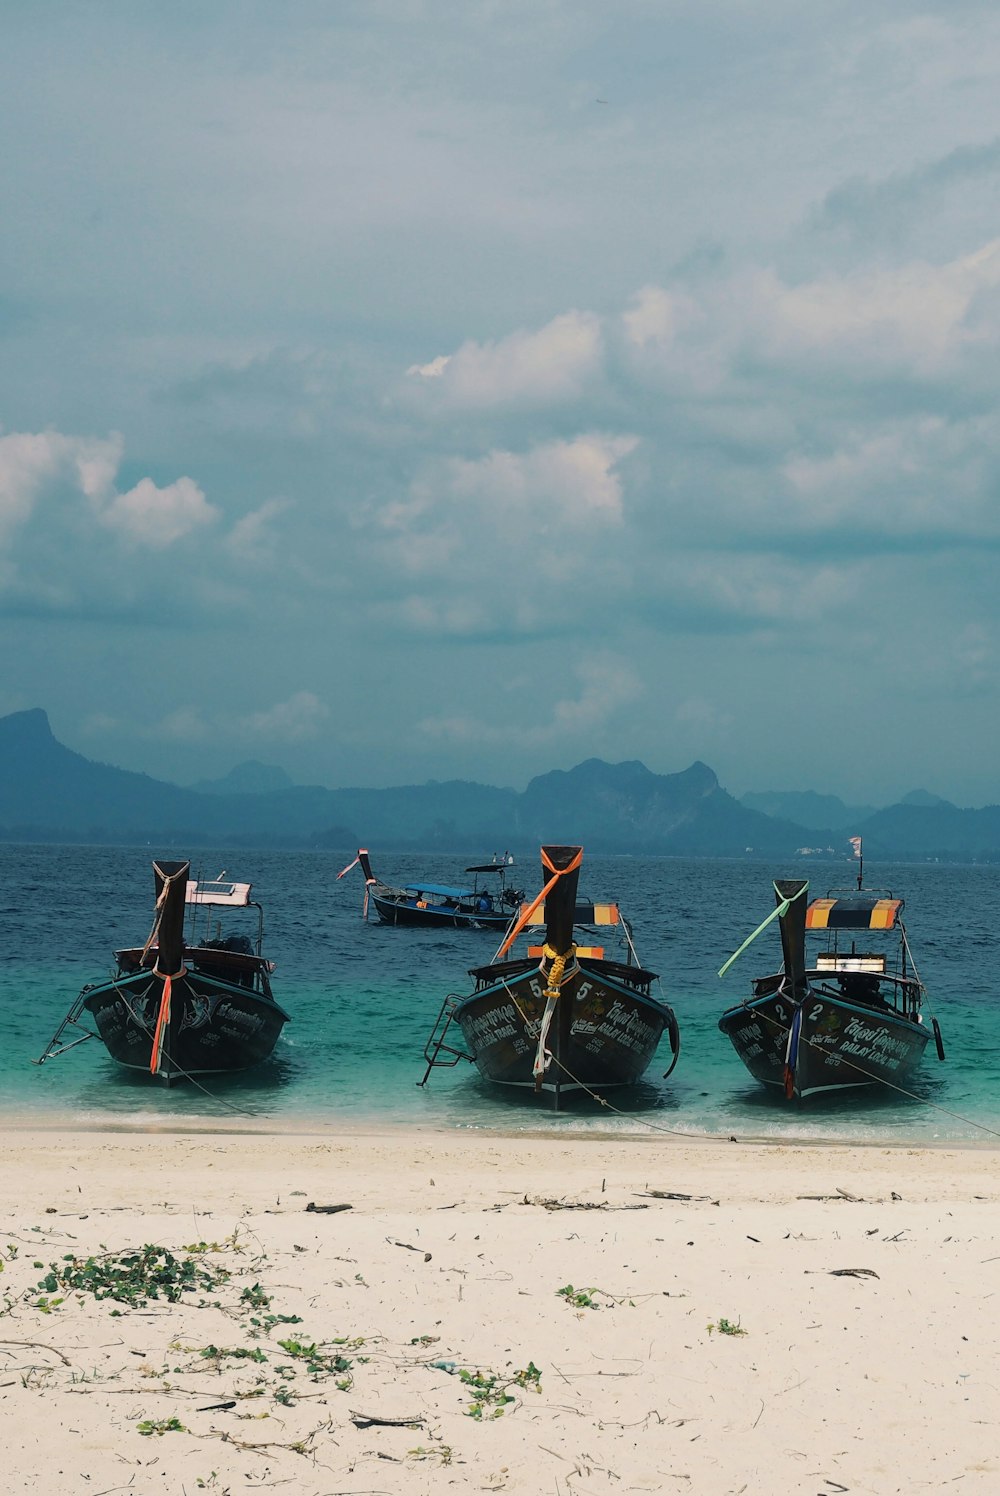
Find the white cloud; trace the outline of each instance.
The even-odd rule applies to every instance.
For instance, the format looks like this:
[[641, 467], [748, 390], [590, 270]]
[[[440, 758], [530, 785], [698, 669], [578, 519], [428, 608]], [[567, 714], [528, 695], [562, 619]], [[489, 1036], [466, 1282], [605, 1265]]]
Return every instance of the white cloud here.
[[211, 741], [215, 731], [215, 725], [200, 709], [189, 705], [184, 705], [171, 711], [149, 728], [146, 735], [155, 739], [164, 739], [183, 744], [196, 744]]
[[796, 528], [801, 531], [828, 529], [847, 522], [859, 533], [878, 533], [910, 537], [925, 535], [994, 538], [1000, 535], [1000, 508], [994, 498], [994, 475], [1000, 468], [1000, 433], [992, 416], [951, 423], [933, 415], [881, 423], [869, 431], [851, 431], [835, 450], [821, 454], [793, 453], [784, 464], [782, 472], [792, 496]]
[[438, 378], [442, 376], [450, 361], [450, 355], [440, 355], [428, 363], [421, 365], [413, 364], [407, 370], [407, 374], [413, 376], [421, 376], [428, 379]]
[[481, 344], [469, 340], [450, 355], [441, 355], [427, 364], [410, 366], [409, 375], [433, 381], [445, 401], [452, 407], [487, 408], [511, 404], [561, 402], [578, 397], [588, 382], [600, 371], [603, 344], [600, 319], [594, 314], [572, 310], [558, 316], [536, 332], [517, 330], [499, 341]]
[[272, 522], [281, 514], [291, 507], [289, 499], [277, 498], [266, 502], [237, 521], [224, 541], [225, 545], [238, 560], [259, 564], [273, 559], [274, 549], [274, 527]]
[[117, 433], [106, 439], [72, 437], [51, 430], [37, 433], [15, 432], [0, 436], [0, 544], [31, 518], [38, 500], [46, 490], [58, 481], [68, 482], [89, 497], [103, 493], [113, 479], [121, 460], [123, 445], [122, 439]]
[[477, 460], [454, 459], [449, 466], [451, 496], [460, 501], [470, 500], [483, 511], [530, 513], [543, 529], [553, 529], [551, 517], [572, 527], [585, 527], [595, 521], [619, 526], [624, 518], [624, 498], [621, 478], [614, 468], [635, 449], [639, 440], [633, 436], [609, 436], [590, 432], [569, 440], [548, 442], [525, 453], [494, 451]]
[[600, 568], [603, 594], [619, 585], [620, 562], [608, 550], [609, 542], [617, 546], [626, 528], [625, 484], [617, 466], [638, 446], [636, 437], [588, 433], [569, 440], [544, 443], [523, 453], [497, 449], [476, 460], [453, 458], [431, 464], [405, 497], [368, 510], [360, 543], [372, 551], [366, 570], [377, 560], [378, 590], [366, 602], [370, 619], [421, 633], [460, 636], [505, 629], [525, 632], [538, 628], [546, 613], [557, 607], [561, 618], [574, 617], [594, 604], [579, 580], [589, 569]]
[[144, 478], [132, 489], [124, 493], [119, 493], [97, 509], [101, 523], [135, 544], [162, 550], [218, 518], [218, 510], [208, 503], [200, 487], [188, 477], [182, 477], [161, 489], [150, 478]]
[[[157, 740], [164, 739], [183, 744], [217, 743], [222, 736], [235, 747], [252, 739], [288, 744], [301, 742], [315, 737], [329, 716], [329, 710], [315, 693], [301, 690], [284, 701], [254, 713], [230, 717], [219, 712], [208, 713], [190, 703], [178, 706], [144, 730], [144, 736]], [[108, 730], [109, 719], [91, 718], [94, 731]]]
[[770, 345], [776, 352], [861, 350], [881, 363], [889, 359], [901, 360], [917, 370], [931, 370], [970, 345], [985, 341], [994, 344], [1000, 331], [1000, 320], [994, 307], [984, 308], [974, 315], [977, 296], [1000, 287], [1000, 240], [993, 240], [973, 253], [939, 266], [918, 261], [887, 269], [826, 278], [791, 286], [783, 285], [772, 272], [758, 272], [750, 278], [751, 301]]
[[579, 684], [577, 694], [560, 697], [549, 705], [541, 698], [528, 721], [521, 714], [514, 721], [507, 717], [479, 719], [460, 713], [425, 718], [417, 724], [419, 732], [432, 740], [463, 746], [515, 744], [536, 747], [557, 747], [562, 741], [573, 742], [597, 735], [613, 721], [622, 708], [642, 697], [643, 687], [639, 676], [629, 661], [609, 650], [580, 660], [571, 668]]
[[106, 439], [70, 436], [52, 430], [39, 433], [12, 433], [0, 437], [0, 541], [30, 522], [39, 504], [64, 500], [66, 492], [82, 494], [101, 524], [133, 543], [160, 549], [177, 541], [194, 529], [216, 518], [218, 511], [208, 503], [198, 484], [185, 476], [162, 488], [146, 477], [126, 492], [117, 492], [113, 484], [124, 454], [124, 440], [116, 432]]
[[627, 340], [633, 346], [641, 348], [649, 344], [661, 344], [669, 342], [675, 334], [678, 317], [678, 301], [676, 296], [657, 285], [648, 285], [637, 292], [630, 307], [621, 316]]
[[329, 708], [313, 692], [299, 691], [283, 702], [240, 719], [238, 725], [252, 735], [277, 742], [292, 743], [316, 737], [330, 716]]

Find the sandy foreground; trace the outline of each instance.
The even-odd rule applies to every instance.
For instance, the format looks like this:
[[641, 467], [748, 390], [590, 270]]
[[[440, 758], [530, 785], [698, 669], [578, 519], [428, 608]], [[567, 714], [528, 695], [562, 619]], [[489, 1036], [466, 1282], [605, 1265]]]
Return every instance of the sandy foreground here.
[[0, 1179], [0, 1404], [6, 1491], [182, 1493], [281, 1490], [312, 1496], [369, 1496], [447, 1489], [584, 1495], [609, 1492], [786, 1493], [1000, 1491], [1000, 1155], [987, 1151], [778, 1146], [626, 1138], [556, 1139], [443, 1134], [305, 1136], [6, 1132]]

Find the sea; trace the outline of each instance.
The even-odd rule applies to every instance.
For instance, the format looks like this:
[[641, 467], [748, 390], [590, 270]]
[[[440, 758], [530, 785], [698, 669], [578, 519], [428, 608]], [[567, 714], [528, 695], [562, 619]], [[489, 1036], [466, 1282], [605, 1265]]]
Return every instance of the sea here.
[[[446, 997], [470, 991], [468, 967], [487, 963], [499, 941], [489, 932], [397, 928], [362, 919], [363, 879], [357, 867], [338, 882], [337, 875], [354, 851], [199, 850], [192, 858], [192, 876], [250, 881], [265, 911], [265, 953], [275, 963], [274, 994], [290, 1016], [271, 1059], [248, 1073], [168, 1088], [116, 1066], [96, 1037], [41, 1065], [35, 1064], [81, 987], [112, 975], [114, 949], [144, 943], [153, 919], [152, 858], [189, 856], [183, 847], [0, 845], [0, 1112], [8, 1126], [39, 1128], [314, 1132], [411, 1129], [505, 1133], [692, 1137], [996, 1147], [1000, 1139], [1000, 1014], [996, 992], [1000, 866], [865, 864], [865, 883], [903, 897], [910, 947], [929, 995], [924, 1014], [940, 1022], [947, 1060], [938, 1062], [933, 1041], [906, 1093], [861, 1091], [791, 1102], [754, 1084], [716, 1024], [720, 1013], [748, 993], [751, 979], [780, 965], [780, 942], [773, 922], [720, 980], [718, 969], [774, 907], [773, 877], [806, 875], [812, 896], [851, 887], [856, 864], [593, 856], [584, 858], [580, 897], [619, 902], [644, 967], [660, 973], [659, 993], [677, 1012], [682, 1040], [681, 1056], [670, 1079], [662, 1079], [671, 1057], [666, 1038], [641, 1084], [607, 1093], [605, 1107], [588, 1097], [568, 1098], [558, 1114], [546, 1098], [490, 1087], [467, 1061], [426, 1074], [425, 1046]], [[490, 859], [493, 851], [473, 846], [466, 856], [372, 853], [375, 870], [386, 882], [466, 884], [465, 865]], [[530, 895], [542, 885], [539, 861], [524, 857], [511, 871]]]

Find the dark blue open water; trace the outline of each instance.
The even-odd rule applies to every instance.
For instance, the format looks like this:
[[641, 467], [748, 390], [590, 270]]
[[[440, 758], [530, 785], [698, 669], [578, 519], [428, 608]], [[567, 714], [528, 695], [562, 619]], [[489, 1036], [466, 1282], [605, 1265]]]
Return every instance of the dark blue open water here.
[[[0, 1106], [26, 1123], [44, 1125], [62, 1114], [81, 1127], [110, 1122], [142, 1126], [212, 1121], [229, 1128], [251, 1113], [255, 1125], [281, 1128], [390, 1126], [648, 1133], [649, 1125], [695, 1134], [902, 1141], [995, 1141], [1000, 1132], [1000, 1024], [995, 987], [1000, 868], [869, 865], [865, 882], [903, 895], [912, 950], [943, 1029], [948, 1059], [940, 1065], [930, 1044], [913, 1098], [859, 1093], [791, 1105], [754, 1085], [715, 1024], [721, 1011], [747, 992], [752, 973], [777, 969], [780, 947], [773, 925], [720, 982], [716, 970], [774, 905], [770, 878], [803, 870], [761, 863], [588, 857], [581, 876], [581, 895], [621, 902], [644, 965], [661, 973], [663, 993], [678, 1011], [683, 1054], [669, 1082], [658, 1079], [670, 1059], [666, 1040], [646, 1082], [631, 1091], [610, 1093], [619, 1115], [582, 1100], [557, 1117], [525, 1095], [510, 1096], [487, 1087], [470, 1065], [436, 1073], [421, 1090], [423, 1044], [446, 993], [467, 991], [467, 966], [489, 960], [497, 938], [485, 932], [411, 931], [361, 921], [362, 879], [356, 870], [338, 883], [335, 875], [352, 854], [253, 851], [201, 853], [192, 860], [196, 875], [249, 878], [266, 911], [266, 952], [277, 964], [274, 993], [292, 1017], [270, 1062], [243, 1076], [206, 1082], [216, 1100], [187, 1085], [169, 1090], [117, 1068], [96, 1039], [40, 1068], [33, 1063], [81, 986], [111, 974], [113, 948], [145, 940], [152, 913], [151, 855], [184, 856], [184, 848], [109, 848], [0, 845]], [[389, 881], [463, 882], [462, 867], [483, 854], [472, 847], [468, 857], [377, 855], [376, 870]], [[850, 863], [808, 865], [813, 893], [851, 882]], [[532, 893], [540, 886], [538, 863], [520, 863], [517, 881]]]

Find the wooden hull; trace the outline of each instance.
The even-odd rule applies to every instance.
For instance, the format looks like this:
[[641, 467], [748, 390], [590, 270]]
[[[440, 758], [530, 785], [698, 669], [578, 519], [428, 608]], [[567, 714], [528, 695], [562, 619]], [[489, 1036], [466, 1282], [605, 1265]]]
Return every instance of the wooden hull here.
[[512, 917], [512, 911], [482, 911], [472, 908], [461, 907], [453, 909], [431, 905], [420, 907], [415, 901], [388, 898], [373, 892], [371, 896], [380, 920], [386, 924], [412, 927], [435, 928], [485, 929], [503, 933], [509, 925]]
[[[919, 1022], [882, 1007], [849, 1004], [823, 993], [808, 992], [798, 1005], [789, 1002], [781, 993], [773, 992], [756, 997], [724, 1013], [718, 1024], [755, 1080], [793, 1096], [802, 1097], [851, 1088], [886, 1084], [905, 1087], [921, 1059], [932, 1033]], [[791, 1058], [792, 1075], [786, 1083], [786, 1065]]]
[[[128, 971], [88, 991], [82, 1007], [93, 1016], [99, 1034], [112, 1058], [123, 1066], [150, 1074], [168, 1085], [184, 1077], [243, 1071], [269, 1057], [288, 1016], [271, 998], [249, 986], [221, 979], [191, 965], [182, 976], [172, 978], [168, 1004], [164, 1004], [164, 979], [146, 969]], [[161, 1030], [157, 1061], [152, 1063], [158, 1024]]]
[[[652, 1060], [664, 1031], [669, 1025], [673, 1042], [677, 1029], [671, 1009], [622, 976], [630, 968], [613, 963], [580, 958], [578, 972], [562, 986], [546, 1041], [551, 1057], [540, 1088], [547, 1093], [628, 1085], [640, 1079]], [[480, 970], [481, 988], [455, 1006], [455, 1016], [469, 1052], [481, 1075], [490, 1082], [536, 1090], [533, 1072], [545, 1002], [543, 981], [536, 961], [498, 964], [490, 981], [488, 967]]]

